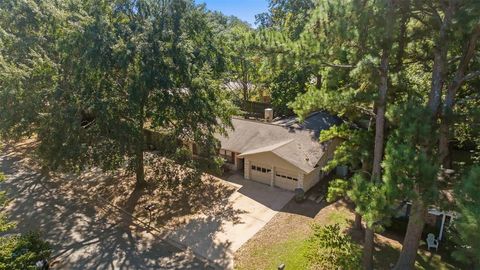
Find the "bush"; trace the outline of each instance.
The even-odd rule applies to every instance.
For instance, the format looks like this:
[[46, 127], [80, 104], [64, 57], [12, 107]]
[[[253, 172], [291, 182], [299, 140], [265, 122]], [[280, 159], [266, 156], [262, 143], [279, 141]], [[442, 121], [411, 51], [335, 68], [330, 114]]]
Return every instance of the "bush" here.
[[305, 201], [306, 197], [305, 196], [305, 192], [303, 188], [296, 188], [294, 192], [295, 192], [295, 196], [294, 197], [295, 201], [299, 203]]
[[0, 238], [0, 269], [36, 269], [35, 264], [36, 262], [44, 259], [48, 259], [51, 254], [51, 249], [49, 244], [41, 239], [40, 234], [36, 232], [32, 232], [22, 235], [16, 235], [4, 236]]
[[342, 233], [338, 224], [325, 226], [314, 225], [314, 234], [310, 241], [308, 251], [306, 255], [309, 260], [309, 269], [328, 270], [333, 269], [337, 270], [342, 269], [348, 270], [361, 269], [361, 249], [358, 245], [354, 244], [349, 236]]
[[[15, 227], [15, 223], [8, 220], [3, 209], [0, 213], [0, 232], [2, 235], [0, 238], [0, 270], [23, 269], [37, 269], [35, 265], [39, 260], [49, 259], [51, 253], [51, 249], [49, 244], [41, 239], [39, 232], [31, 232], [22, 235], [18, 234], [8, 234], [9, 231]], [[0, 191], [0, 207], [4, 207], [7, 202], [5, 191]], [[0, 171], [0, 181], [4, 181], [4, 176]]]

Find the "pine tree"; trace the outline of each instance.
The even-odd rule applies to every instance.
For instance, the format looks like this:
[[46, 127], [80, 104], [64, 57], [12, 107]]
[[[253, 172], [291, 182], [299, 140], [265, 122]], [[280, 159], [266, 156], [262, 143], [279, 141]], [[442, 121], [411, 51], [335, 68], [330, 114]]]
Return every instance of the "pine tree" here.
[[459, 214], [459, 218], [454, 223], [456, 235], [451, 239], [457, 243], [457, 249], [453, 252], [453, 256], [457, 259], [472, 266], [472, 269], [477, 269], [480, 265], [480, 233], [478, 229], [480, 220], [480, 167], [477, 166], [472, 168], [457, 187], [455, 194], [456, 198], [456, 202]]

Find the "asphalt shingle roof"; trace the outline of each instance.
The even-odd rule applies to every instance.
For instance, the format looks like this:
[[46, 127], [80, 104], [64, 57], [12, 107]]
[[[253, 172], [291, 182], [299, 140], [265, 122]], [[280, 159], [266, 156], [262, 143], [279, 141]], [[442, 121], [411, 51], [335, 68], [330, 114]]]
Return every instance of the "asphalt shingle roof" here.
[[296, 166], [307, 173], [311, 172], [324, 154], [324, 147], [319, 143], [318, 139], [320, 131], [329, 128], [334, 125], [341, 123], [341, 120], [324, 112], [316, 112], [307, 117], [303, 123], [299, 123], [295, 118], [282, 119], [270, 123], [241, 119], [232, 118], [233, 130], [228, 130], [227, 136], [217, 136], [221, 143], [222, 148], [228, 150], [239, 153], [244, 156], [264, 152], [272, 152], [288, 162]]

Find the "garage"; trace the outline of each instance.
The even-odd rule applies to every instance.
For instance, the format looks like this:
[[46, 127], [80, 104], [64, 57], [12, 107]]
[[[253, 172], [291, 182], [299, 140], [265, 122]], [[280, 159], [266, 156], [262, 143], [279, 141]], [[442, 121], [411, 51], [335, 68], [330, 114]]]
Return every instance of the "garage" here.
[[293, 175], [293, 173], [280, 169], [276, 169], [275, 176], [275, 186], [279, 187], [280, 188], [290, 190], [294, 190], [298, 185], [298, 177]]
[[250, 174], [251, 180], [257, 181], [265, 184], [270, 185], [271, 182], [272, 172], [268, 165], [267, 167], [266, 165], [252, 163], [251, 167], [250, 168]]

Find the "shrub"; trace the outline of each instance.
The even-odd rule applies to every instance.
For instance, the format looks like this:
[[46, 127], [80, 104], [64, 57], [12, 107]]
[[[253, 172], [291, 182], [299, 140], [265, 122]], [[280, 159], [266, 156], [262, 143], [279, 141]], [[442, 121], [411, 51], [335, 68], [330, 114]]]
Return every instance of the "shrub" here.
[[49, 244], [41, 239], [40, 234], [36, 232], [31, 232], [23, 235], [12, 235], [0, 237], [0, 269], [36, 269], [35, 264], [36, 262], [44, 259], [48, 259], [51, 254], [51, 249]]
[[361, 250], [359, 246], [352, 242], [351, 238], [349, 236], [342, 233], [339, 224], [324, 226], [315, 225], [313, 226], [314, 234], [310, 240], [308, 251], [306, 255], [309, 260], [309, 268], [314, 270], [318, 269], [327, 270], [333, 269], [337, 270], [342, 269], [348, 270], [361, 269]]
[[[21, 269], [37, 269], [35, 265], [39, 260], [49, 259], [51, 253], [51, 249], [49, 244], [41, 239], [39, 232], [30, 232], [26, 234], [9, 234], [9, 231], [15, 227], [15, 223], [8, 220], [4, 211], [0, 211], [0, 233], [3, 233], [0, 237], [0, 270]], [[7, 203], [7, 199], [5, 191], [0, 191], [0, 207], [4, 207]], [[0, 181], [4, 181], [4, 176], [0, 171]]]

